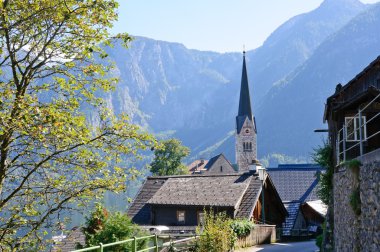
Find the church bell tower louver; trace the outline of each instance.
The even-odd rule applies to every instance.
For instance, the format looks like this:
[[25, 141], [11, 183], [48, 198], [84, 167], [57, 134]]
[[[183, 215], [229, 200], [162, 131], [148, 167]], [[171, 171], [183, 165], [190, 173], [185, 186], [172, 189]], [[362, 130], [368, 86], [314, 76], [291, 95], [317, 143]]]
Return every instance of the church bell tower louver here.
[[247, 72], [246, 68], [245, 51], [243, 53], [243, 63], [240, 95], [238, 115], [236, 117], [236, 125], [235, 146], [236, 162], [240, 171], [248, 171], [251, 165], [258, 163], [257, 158], [257, 142], [256, 144], [257, 132], [255, 120], [252, 112], [249, 89]]

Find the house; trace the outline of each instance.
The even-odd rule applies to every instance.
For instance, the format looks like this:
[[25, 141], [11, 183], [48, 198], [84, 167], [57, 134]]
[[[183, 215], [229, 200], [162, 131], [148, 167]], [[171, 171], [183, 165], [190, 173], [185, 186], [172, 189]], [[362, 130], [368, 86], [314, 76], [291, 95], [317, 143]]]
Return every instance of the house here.
[[222, 153], [218, 155], [213, 157], [209, 160], [203, 160], [205, 159], [197, 160], [193, 161], [188, 167], [191, 174], [202, 174], [206, 173], [211, 174], [232, 173], [236, 173], [238, 171]]
[[242, 218], [257, 221], [262, 221], [262, 198], [261, 194], [264, 193], [264, 209], [267, 222], [280, 226], [285, 219], [287, 213], [275, 188], [269, 176], [266, 175], [264, 179], [264, 186], [257, 173], [253, 172], [244, 172], [232, 174], [213, 174], [148, 177], [132, 204], [128, 210], [128, 214], [136, 224], [147, 226], [156, 225], [161, 225], [170, 226], [171, 230], [195, 230], [195, 226], [202, 222], [203, 214], [204, 209], [208, 210], [212, 209], [215, 213], [224, 212], [231, 218]]
[[171, 230], [194, 232], [195, 226], [202, 222], [203, 211], [211, 209], [215, 212], [225, 212], [230, 218], [242, 218], [252, 220], [260, 223], [263, 222], [277, 225], [279, 227], [284, 222], [287, 212], [271, 179], [265, 172], [259, 174], [259, 164], [257, 160], [256, 141], [257, 129], [251, 106], [245, 56], [244, 52], [239, 107], [236, 121], [235, 148], [237, 165], [235, 167], [222, 153], [214, 157], [207, 162], [196, 162], [191, 165], [192, 175], [153, 177], [148, 177], [132, 204], [128, 210], [129, 215], [135, 223], [146, 226], [157, 225], [171, 226]]
[[[361, 72], [345, 85], [337, 84], [334, 94], [327, 98], [325, 107], [324, 120], [328, 125], [329, 142], [332, 147], [334, 163], [333, 172], [333, 205], [330, 217], [333, 221], [332, 229], [333, 239], [334, 251], [380, 251], [380, 217], [380, 108], [380, 57], [378, 57]], [[361, 164], [357, 166], [350, 166], [348, 160], [357, 159]]]
[[336, 85], [335, 93], [327, 99], [324, 115], [324, 122], [328, 123], [329, 138], [331, 145], [335, 151], [334, 160], [337, 165], [343, 161], [352, 159], [364, 154], [380, 148], [380, 136], [379, 132], [380, 118], [378, 114], [380, 111], [380, 57], [378, 57], [358, 75], [344, 86], [340, 84]]
[[322, 224], [325, 218], [327, 207], [322, 202], [316, 194], [317, 186], [319, 179], [319, 174], [325, 170], [318, 165], [312, 164], [287, 164], [285, 165], [279, 165], [275, 168], [267, 168], [267, 171], [271, 178], [281, 198], [283, 203], [289, 214], [282, 226], [283, 230], [281, 235], [286, 236], [298, 235], [298, 230], [304, 229], [308, 229], [315, 232]]
[[205, 171], [205, 166], [207, 165], [208, 161], [209, 160], [203, 159], [199, 159], [195, 160], [188, 165], [187, 165], [189, 172], [189, 173], [194, 174], [201, 173]]

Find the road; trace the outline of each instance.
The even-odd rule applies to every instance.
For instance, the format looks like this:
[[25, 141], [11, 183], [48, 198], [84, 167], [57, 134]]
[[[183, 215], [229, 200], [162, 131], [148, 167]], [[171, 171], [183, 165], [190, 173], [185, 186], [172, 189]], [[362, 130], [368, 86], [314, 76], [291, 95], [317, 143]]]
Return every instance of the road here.
[[319, 251], [317, 246], [315, 244], [315, 240], [310, 240], [312, 241], [300, 242], [278, 243], [269, 244], [263, 245], [259, 245], [254, 247], [242, 249], [235, 252], [312, 252]]

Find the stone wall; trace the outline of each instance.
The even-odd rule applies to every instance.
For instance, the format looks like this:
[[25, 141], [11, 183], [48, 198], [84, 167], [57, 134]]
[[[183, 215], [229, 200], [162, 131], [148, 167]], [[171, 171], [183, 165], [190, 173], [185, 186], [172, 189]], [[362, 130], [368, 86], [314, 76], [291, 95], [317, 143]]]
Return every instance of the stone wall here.
[[[334, 243], [335, 251], [380, 251], [380, 161], [380, 150], [364, 155], [361, 160], [362, 164], [359, 173], [359, 180], [356, 179], [355, 173], [348, 168], [342, 169], [341, 171], [334, 174]], [[361, 209], [361, 215], [355, 215], [350, 203], [350, 197], [352, 192], [358, 185], [360, 189]]]

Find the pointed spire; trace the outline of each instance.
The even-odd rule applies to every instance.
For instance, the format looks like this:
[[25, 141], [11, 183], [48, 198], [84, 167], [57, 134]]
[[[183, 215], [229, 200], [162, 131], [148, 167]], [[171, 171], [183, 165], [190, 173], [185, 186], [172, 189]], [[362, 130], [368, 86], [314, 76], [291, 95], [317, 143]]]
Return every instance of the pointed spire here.
[[251, 105], [249, 89], [247, 73], [246, 66], [245, 55], [245, 51], [243, 51], [243, 65], [241, 83], [240, 97], [239, 104], [238, 116], [247, 116], [251, 120], [253, 119]]

